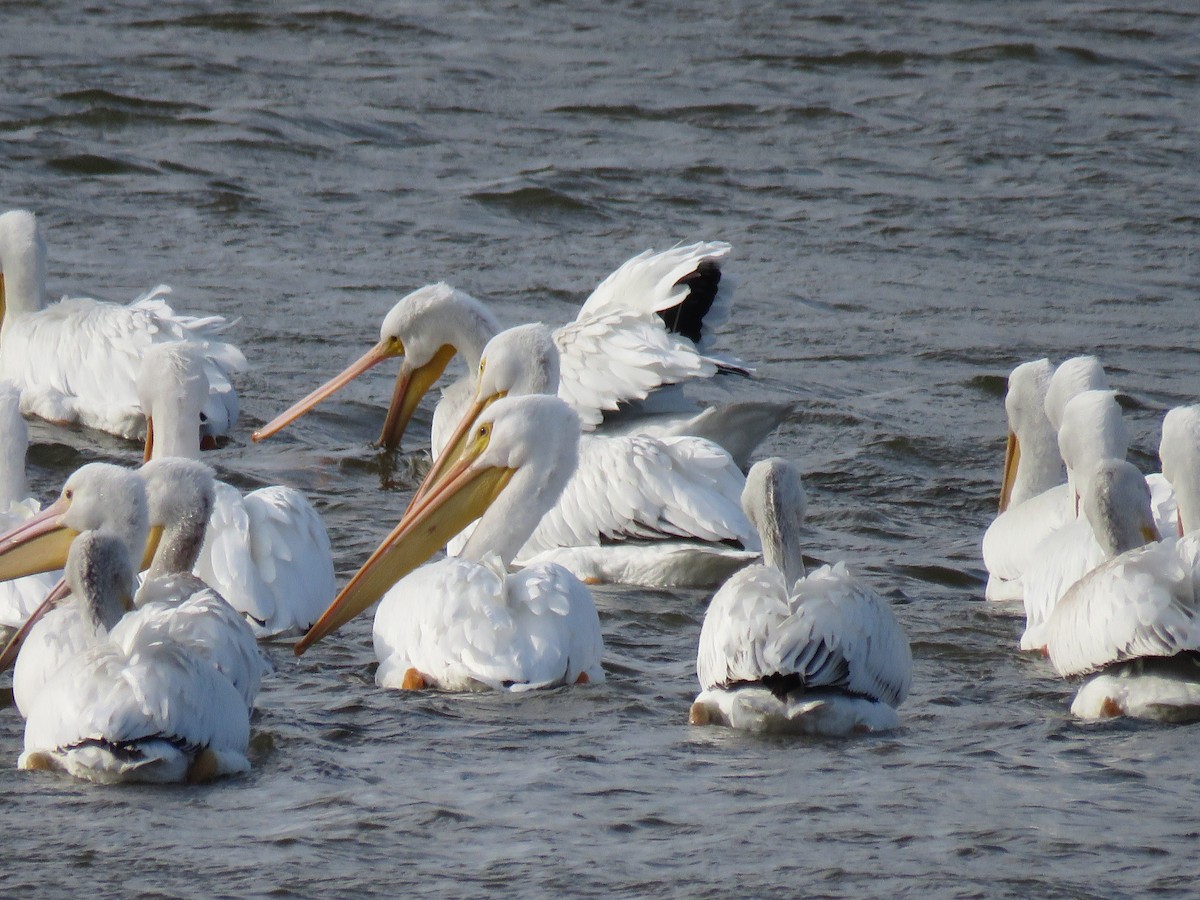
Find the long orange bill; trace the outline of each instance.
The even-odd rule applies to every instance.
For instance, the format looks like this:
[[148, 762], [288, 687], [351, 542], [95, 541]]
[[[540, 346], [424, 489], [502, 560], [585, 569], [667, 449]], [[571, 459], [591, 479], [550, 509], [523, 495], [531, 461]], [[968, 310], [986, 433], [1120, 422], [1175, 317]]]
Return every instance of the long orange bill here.
[[423, 397], [442, 374], [456, 352], [451, 345], [442, 345], [427, 364], [417, 367], [410, 367], [407, 361], [401, 366], [378, 444], [389, 451], [397, 447], [410, 420]]
[[143, 458], [143, 463], [151, 461], [153, 457], [154, 439], [153, 417], [147, 414], [146, 419], [146, 437]]
[[61, 498], [44, 510], [0, 536], [0, 581], [8, 580], [62, 568], [65, 563], [70, 544], [78, 532], [62, 524], [61, 518], [69, 507], [69, 501]]
[[1020, 459], [1020, 451], [1019, 440], [1014, 432], [1009, 431], [1007, 440], [999, 508], [1000, 513], [1005, 512], [1009, 505], [1015, 481], [1016, 474]]
[[465, 451], [468, 443], [468, 436], [475, 421], [482, 412], [496, 400], [504, 396], [505, 392], [482, 399], [477, 398], [464, 414], [436, 460], [417, 489], [410, 501], [406, 514], [444, 474], [453, 464], [459, 460]]
[[315, 406], [379, 363], [404, 353], [398, 341], [382, 340], [339, 374], [313, 391], [252, 435], [252, 440], [257, 442], [272, 436]]
[[0, 672], [7, 671], [15, 662], [21, 647], [36, 623], [48, 612], [70, 594], [65, 578], [60, 578], [46, 598], [34, 611], [26, 621], [9, 640], [0, 652]]
[[480, 450], [474, 450], [446, 471], [439, 483], [428, 488], [421, 500], [413, 504], [397, 525], [294, 648], [296, 655], [302, 654], [315, 642], [328, 635], [376, 602], [398, 581], [426, 561], [471, 522], [478, 518], [499, 495], [512, 477], [513, 469], [493, 466], [477, 467], [473, 465]]

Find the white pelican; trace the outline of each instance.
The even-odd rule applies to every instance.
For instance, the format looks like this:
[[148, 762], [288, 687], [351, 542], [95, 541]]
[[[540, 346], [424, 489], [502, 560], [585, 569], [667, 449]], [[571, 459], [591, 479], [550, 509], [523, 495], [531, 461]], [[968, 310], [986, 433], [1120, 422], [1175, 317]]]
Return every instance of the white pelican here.
[[[655, 253], [648, 251], [631, 259], [601, 283], [583, 305], [575, 321], [557, 328], [553, 333], [562, 358], [558, 395], [580, 414], [584, 430], [591, 430], [620, 405], [643, 400], [660, 387], [711, 376], [720, 370], [747, 371], [703, 352], [703, 329], [728, 316], [731, 290], [720, 268], [730, 245], [711, 241]], [[371, 367], [391, 357], [404, 357], [380, 440], [382, 447], [395, 448], [417, 404], [456, 353], [463, 353], [469, 373], [446, 389], [434, 413], [432, 442], [436, 453], [444, 442], [444, 435], [459, 420], [485, 343], [501, 330], [496, 320], [478, 300], [441, 282], [424, 287], [401, 299], [384, 319], [378, 344], [345, 370], [253, 434], [256, 441], [269, 437]], [[781, 404], [774, 417], [763, 433], [774, 427], [787, 408]]]
[[211, 391], [204, 405], [206, 435], [228, 432], [237, 416], [237, 398], [228, 378], [246, 364], [240, 350], [218, 338], [228, 325], [219, 315], [200, 318], [179, 315], [162, 299], [169, 289], [160, 287], [126, 306], [85, 298], [65, 299], [47, 306], [45, 291], [45, 248], [34, 214], [15, 209], [0, 216], [0, 377], [13, 381], [21, 392], [22, 412], [59, 423], [76, 423], [133, 439], [144, 437], [144, 420], [135, 385], [141, 355], [152, 343], [186, 340], [202, 348]]
[[1179, 503], [1179, 536], [1145, 544], [1127, 522], [1149, 516], [1149, 494], [1143, 493], [1133, 501], [1137, 508], [1124, 509], [1114, 504], [1095, 513], [1105, 520], [1096, 528], [1113, 558], [1078, 581], [1057, 604], [1047, 624], [1047, 651], [1057, 671], [1067, 677], [1091, 677], [1078, 691], [1070, 710], [1080, 718], [1091, 719], [1121, 715], [1168, 721], [1192, 721], [1200, 718], [1200, 538], [1200, 406], [1172, 410], [1164, 420], [1161, 452], [1164, 473], [1173, 483]]
[[[512, 560], [517, 568], [554, 561], [587, 583], [618, 583], [657, 586], [709, 587], [758, 557], [759, 539], [739, 505], [744, 477], [729, 455], [714, 443], [698, 437], [609, 436], [586, 432], [580, 439], [578, 465], [562, 493]], [[479, 413], [501, 397], [553, 393], [558, 385], [560, 355], [547, 327], [534, 324], [509, 329], [492, 339], [482, 353], [475, 393], [432, 474], [454, 462], [458, 449]], [[451, 541], [452, 555], [460, 544]]]
[[[515, 691], [605, 679], [600, 660], [604, 648], [597, 613], [589, 591], [563, 568], [552, 564], [531, 567], [513, 575], [505, 575], [507, 564], [563, 488], [576, 461], [579, 419], [562, 401], [546, 395], [501, 399], [479, 417], [470, 439], [457, 461], [426, 489], [312, 629], [295, 646], [298, 654], [382, 597], [374, 622], [374, 645], [380, 661], [376, 682], [389, 688], [496, 689]], [[482, 511], [479, 522], [460, 557], [444, 559], [412, 571]]]
[[[0, 578], [63, 564], [70, 540], [85, 530], [105, 530], [123, 542], [127, 556], [150, 556], [148, 576], [135, 597], [139, 608], [117, 627], [165, 636], [187, 646], [232, 682], [249, 709], [253, 705], [265, 663], [247, 622], [217, 594], [189, 573], [199, 547], [212, 498], [212, 475], [206, 466], [188, 460], [170, 459], [145, 464], [141, 474], [103, 463], [86, 464], [68, 479], [58, 502], [0, 538]], [[18, 635], [23, 641], [14, 672], [14, 696], [19, 710], [27, 715], [50, 676], [87, 641], [90, 631], [77, 605], [57, 604], [65, 590], [52, 593]]]
[[[303, 494], [288, 486], [272, 485], [242, 495], [237, 489], [217, 480], [204, 543], [195, 562], [195, 573], [245, 616], [260, 638], [300, 634], [313, 624], [337, 592], [329, 539], [321, 518]], [[200, 351], [186, 342], [155, 345], [146, 352], [138, 379], [139, 396], [148, 420], [145, 459], [200, 458], [200, 447], [196, 423], [209, 388]]]
[[133, 781], [152, 782], [202, 781], [223, 774], [248, 771], [249, 720], [246, 707], [232, 684], [186, 646], [159, 633], [130, 630], [119, 636], [122, 595], [127, 598], [132, 572], [122, 539], [103, 532], [88, 531], [72, 542], [65, 574], [89, 632], [87, 646], [67, 660], [43, 687], [26, 719], [24, 750], [17, 764], [22, 769], [63, 770], [76, 777], [102, 783]]
[[[27, 426], [19, 411], [19, 392], [10, 382], [0, 381], [0, 534], [39, 512], [40, 504], [26, 493], [25, 461], [28, 445]], [[0, 642], [5, 641], [29, 616], [59, 579], [61, 572], [32, 575], [11, 581], [0, 582]]]
[[[1044, 626], [1054, 606], [1073, 583], [1109, 558], [1093, 530], [1093, 524], [1086, 516], [1078, 515], [1083, 497], [1089, 490], [1089, 478], [1099, 462], [1106, 459], [1124, 460], [1129, 440], [1129, 433], [1113, 391], [1089, 391], [1076, 396], [1067, 404], [1059, 434], [1061, 452], [1068, 465], [1068, 491], [1066, 503], [1077, 516], [1042, 541], [1022, 577], [1026, 627], [1020, 642], [1021, 649], [1037, 651], [1045, 646]], [[1143, 478], [1152, 497], [1152, 509], [1159, 533], [1172, 527], [1176, 512], [1169, 484], [1159, 476]]]
[[711, 600], [700, 634], [696, 670], [702, 690], [691, 707], [692, 724], [720, 724], [748, 730], [833, 735], [889, 729], [899, 724], [896, 709], [909, 693], [912, 661], [908, 642], [887, 601], [849, 573], [844, 563], [822, 567], [806, 577], [797, 535], [807, 505], [799, 476], [792, 464], [776, 457], [753, 465], [742, 497], [747, 514], [760, 530], [765, 564], [746, 567], [733, 575]]
[[1067, 402], [1084, 391], [1108, 389], [1105, 374], [1096, 357], [1084, 356], [1066, 360], [1052, 371], [1048, 359], [1018, 365], [1010, 374], [1005, 404], [1009, 430], [998, 515], [985, 532], [981, 550], [989, 576], [985, 594], [988, 600], [1021, 600], [1024, 592], [1023, 576], [1043, 542], [1054, 532], [1076, 518], [1071, 492], [1062, 477], [1063, 462], [1057, 439]]

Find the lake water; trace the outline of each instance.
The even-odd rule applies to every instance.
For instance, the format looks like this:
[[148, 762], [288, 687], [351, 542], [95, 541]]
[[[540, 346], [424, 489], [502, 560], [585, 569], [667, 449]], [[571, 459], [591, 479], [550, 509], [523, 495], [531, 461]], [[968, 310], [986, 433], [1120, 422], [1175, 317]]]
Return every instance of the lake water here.
[[[1134, 463], [1154, 471], [1161, 412], [1200, 394], [1200, 12], [1193, 2], [795, 3], [554, 3], [131, 3], [4, 4], [0, 96], [0, 207], [38, 210], [50, 245], [50, 290], [127, 300], [161, 281], [174, 285], [178, 307], [242, 317], [232, 333], [254, 367], [239, 380], [244, 413], [233, 443], [205, 458], [242, 488], [286, 480], [311, 495], [331, 531], [340, 581], [357, 568], [402, 512], [428, 435], [429, 401], [395, 461], [372, 450], [394, 371], [373, 373], [278, 439], [253, 447], [247, 434], [371, 345], [383, 314], [409, 289], [442, 278], [490, 302], [503, 322], [566, 321], [596, 282], [637, 251], [705, 238], [731, 241], [739, 284], [735, 314], [716, 346], [758, 365], [758, 383], [731, 382], [712, 396], [798, 398], [802, 411], [761, 448], [798, 461], [809, 489], [808, 554], [845, 561], [893, 601], [912, 642], [916, 671], [899, 732], [852, 741], [778, 740], [687, 726], [705, 592], [598, 589], [608, 683], [529, 696], [401, 695], [376, 689], [366, 616], [295, 661], [286, 645], [271, 648], [279, 670], [259, 695], [252, 774], [204, 788], [102, 788], [14, 770], [23, 728], [14, 709], [0, 710], [4, 894], [273, 895], [1033, 896], [1193, 895], [1200, 870], [1196, 728], [1074, 723], [1066, 712], [1073, 688], [1015, 649], [1022, 624], [1012, 610], [985, 604], [978, 542], [995, 509], [1004, 442], [1003, 379], [1020, 360], [1095, 352], [1105, 362], [1135, 427]], [[139, 449], [99, 435], [35, 426], [30, 477], [45, 498], [84, 460], [136, 461]]]

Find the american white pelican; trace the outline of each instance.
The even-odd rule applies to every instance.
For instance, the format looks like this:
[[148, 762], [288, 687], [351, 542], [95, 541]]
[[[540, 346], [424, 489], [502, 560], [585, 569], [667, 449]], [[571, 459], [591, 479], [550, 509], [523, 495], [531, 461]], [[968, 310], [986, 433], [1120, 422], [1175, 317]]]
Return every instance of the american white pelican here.
[[1164, 420], [1161, 453], [1164, 473], [1172, 480], [1178, 499], [1180, 536], [1146, 544], [1128, 522], [1149, 516], [1149, 494], [1141, 493], [1128, 509], [1114, 504], [1096, 511], [1103, 520], [1095, 527], [1113, 558], [1078, 581], [1057, 604], [1046, 626], [1048, 654], [1057, 671], [1067, 677], [1091, 677], [1078, 691], [1070, 710], [1085, 720], [1121, 715], [1168, 721], [1193, 721], [1200, 718], [1200, 547], [1200, 406], [1172, 410]]
[[894, 728], [899, 722], [896, 710], [908, 694], [912, 664], [910, 646], [887, 601], [849, 573], [844, 563], [823, 567], [806, 577], [798, 537], [806, 503], [799, 475], [789, 462], [776, 458], [755, 463], [747, 478], [742, 502], [762, 537], [764, 564], [749, 566], [734, 574], [712, 599], [700, 633], [696, 670], [702, 690], [691, 707], [692, 724], [720, 724], [748, 730], [826, 735], [841, 735]]
[[[644, 400], [655, 390], [691, 379], [709, 377], [722, 369], [746, 370], [703, 352], [705, 329], [728, 316], [731, 280], [722, 275], [721, 266], [730, 249], [728, 244], [710, 241], [655, 253], [648, 251], [627, 261], [594, 290], [575, 319], [552, 333], [563, 358], [558, 393], [579, 414], [585, 430], [591, 430], [622, 404]], [[382, 447], [395, 448], [420, 400], [457, 352], [464, 355], [469, 374], [446, 389], [433, 417], [434, 452], [444, 444], [444, 435], [460, 418], [464, 401], [470, 396], [483, 345], [501, 329], [480, 301], [441, 282], [424, 287], [401, 299], [384, 319], [379, 342], [351, 366], [254, 433], [255, 441], [272, 435], [369, 368], [391, 357], [404, 357], [380, 440]]]
[[[1124, 460], [1130, 435], [1112, 391], [1089, 391], [1076, 396], [1067, 404], [1060, 433], [1060, 449], [1068, 468], [1068, 505], [1077, 516], [1044, 539], [1035, 552], [1022, 578], [1026, 626], [1020, 642], [1022, 650], [1040, 651], [1045, 645], [1044, 626], [1054, 606], [1073, 583], [1108, 558], [1101, 541], [1094, 535], [1092, 521], [1080, 514], [1083, 496], [1089, 491], [1088, 480], [1099, 462], [1106, 459]], [[1143, 479], [1152, 498], [1152, 512], [1160, 533], [1172, 527], [1175, 515], [1174, 500], [1168, 483], [1158, 475]]]
[[45, 291], [45, 247], [34, 215], [21, 209], [0, 214], [0, 319], [0, 377], [13, 381], [21, 391], [22, 412], [60, 423], [77, 423], [128, 438], [142, 439], [146, 428], [135, 385], [142, 353], [155, 342], [186, 340], [202, 348], [211, 391], [204, 405], [206, 435], [223, 434], [231, 428], [237, 416], [237, 398], [229, 378], [246, 364], [239, 349], [218, 338], [228, 325], [221, 316], [191, 317], [177, 314], [163, 298], [170, 290], [161, 286], [126, 306], [85, 298], [66, 298], [48, 306]]
[[[265, 663], [247, 622], [217, 594], [189, 573], [199, 547], [212, 498], [212, 475], [206, 466], [188, 460], [170, 459], [145, 464], [141, 474], [103, 463], [86, 464], [68, 479], [58, 502], [0, 538], [0, 578], [44, 569], [64, 563], [69, 542], [82, 531], [103, 530], [122, 541], [128, 556], [150, 556], [148, 576], [136, 596], [139, 609], [121, 622], [118, 629], [170, 637], [206, 660], [235, 686], [249, 709], [253, 705]], [[90, 630], [77, 605], [56, 603], [65, 592], [59, 591], [37, 610], [20, 635], [23, 640], [14, 673], [14, 696], [19, 710], [26, 715], [55, 671], [89, 639]]]
[[[505, 576], [506, 566], [564, 487], [576, 462], [579, 419], [559, 398], [530, 396], [500, 400], [481, 415], [463, 452], [423, 493], [321, 618], [295, 647], [298, 654], [382, 597], [374, 622], [375, 651], [380, 660], [376, 683], [390, 688], [495, 689], [514, 691], [605, 679], [600, 660], [604, 648], [597, 613], [589, 591], [564, 569], [552, 564], [533, 567]], [[461, 555], [414, 569], [482, 512], [481, 518]]]
[[1018, 365], [1011, 373], [1005, 403], [1009, 431], [998, 516], [986, 530], [981, 547], [989, 577], [985, 594], [988, 600], [1021, 600], [1024, 592], [1023, 576], [1044, 541], [1055, 531], [1075, 519], [1075, 508], [1070, 489], [1062, 480], [1063, 461], [1057, 440], [1066, 404], [1080, 392], [1107, 389], [1106, 375], [1094, 356], [1069, 358], [1052, 371], [1048, 359]]
[[[331, 547], [323, 521], [303, 494], [283, 484], [264, 487], [243, 495], [235, 488], [217, 480], [203, 545], [195, 562], [195, 573], [245, 616], [260, 638], [300, 634], [313, 624], [336, 593]], [[149, 422], [145, 459], [185, 458], [196, 460], [201, 456], [196, 424], [209, 388], [200, 351], [188, 343], [157, 344], [146, 352], [138, 379], [139, 396]]]
[[79, 536], [72, 544], [65, 573], [76, 603], [82, 606], [89, 633], [87, 646], [64, 663], [41, 690], [28, 714], [19, 768], [64, 770], [75, 777], [103, 783], [131, 781], [154, 782], [202, 781], [223, 774], [248, 771], [249, 722], [247, 708], [231, 683], [184, 645], [155, 632], [129, 631], [120, 638], [121, 595], [127, 596], [133, 574], [123, 541], [112, 534], [90, 531]]
[[[585, 582], [698, 587], [714, 586], [738, 568], [758, 558], [759, 539], [739, 505], [744, 477], [727, 452], [710, 441], [695, 437], [609, 436], [586, 432], [580, 439], [578, 464], [563, 492], [512, 559], [516, 567], [552, 562], [562, 565]], [[457, 451], [480, 412], [502, 397], [554, 393], [559, 379], [559, 353], [549, 330], [540, 324], [513, 327], [493, 338], [483, 351], [475, 394], [433, 472], [453, 463]], [[451, 541], [452, 555], [460, 544]]]
[[[28, 445], [28, 431], [19, 409], [19, 392], [10, 382], [0, 381], [0, 534], [39, 512], [40, 506], [37, 500], [27, 495], [25, 472], [25, 461]], [[0, 582], [0, 643], [4, 642], [29, 616], [59, 579], [61, 573], [53, 572]]]

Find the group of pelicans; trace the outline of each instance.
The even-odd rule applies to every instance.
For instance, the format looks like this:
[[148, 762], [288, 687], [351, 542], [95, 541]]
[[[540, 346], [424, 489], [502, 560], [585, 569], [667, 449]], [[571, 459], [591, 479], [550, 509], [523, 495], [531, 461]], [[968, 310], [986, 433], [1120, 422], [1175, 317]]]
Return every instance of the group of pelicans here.
[[[46, 302], [46, 248], [35, 215], [16, 209], [0, 216], [0, 578], [0, 623], [11, 633], [0, 667], [14, 663], [13, 698], [26, 723], [22, 768], [62, 770], [93, 781], [198, 781], [248, 769], [249, 724], [261, 678], [270, 670], [257, 639], [297, 635], [297, 655], [373, 604], [377, 683], [386, 688], [519, 691], [604, 681], [602, 627], [588, 584], [708, 587], [727, 579], [711, 601], [699, 639], [697, 670], [702, 690], [690, 709], [692, 723], [838, 735], [893, 727], [912, 676], [910, 647], [887, 602], [837, 564], [806, 575], [798, 538], [806, 499], [796, 466], [778, 457], [747, 466], [756, 446], [793, 411], [793, 404], [749, 399], [704, 408], [685, 394], [686, 382], [750, 370], [708, 350], [708, 336], [727, 315], [734, 280], [722, 271], [730, 246], [714, 241], [635, 255], [595, 288], [573, 322], [552, 330], [538, 323], [505, 330], [481, 302], [445, 284], [428, 285], [401, 299], [383, 320], [379, 341], [357, 361], [252, 436], [262, 441], [376, 364], [398, 358], [400, 368], [379, 443], [395, 449], [421, 399], [457, 355], [467, 374], [445, 387], [432, 415], [432, 466], [391, 533], [340, 592], [336, 591], [329, 540], [313, 506], [291, 487], [268, 487], [245, 495], [217, 480], [200, 455], [237, 421], [233, 378], [245, 359], [224, 337], [225, 320], [178, 315], [160, 287], [127, 306], [80, 298]], [[28, 416], [144, 440], [145, 460], [139, 469], [90, 462], [72, 474], [49, 507], [24, 496]], [[446, 558], [421, 565], [445, 547]]]
[[1159, 450], [1162, 472], [1145, 476], [1125, 459], [1132, 436], [1102, 366], [1094, 356], [1070, 358], [1056, 368], [1046, 359], [1024, 363], [1012, 371], [1005, 400], [1009, 432], [999, 514], [984, 534], [982, 550], [989, 577], [985, 594], [990, 601], [1023, 601], [1026, 625], [1020, 644], [1023, 650], [1045, 653], [1061, 676], [1084, 680], [1072, 701], [1071, 712], [1085, 720], [1122, 716], [1177, 722], [1200, 720], [1200, 405], [1171, 408], [1162, 420]]
[[[687, 382], [748, 369], [708, 350], [708, 336], [728, 313], [732, 280], [723, 270], [729, 246], [714, 241], [635, 255], [595, 288], [574, 321], [552, 330], [538, 323], [504, 330], [482, 303], [445, 284], [428, 285], [402, 298], [383, 320], [379, 341], [355, 362], [253, 435], [263, 441], [374, 365], [398, 358], [399, 371], [379, 443], [395, 449], [421, 399], [459, 355], [467, 373], [444, 388], [433, 415], [430, 468], [392, 532], [339, 592], [328, 538], [318, 515], [301, 493], [280, 485], [241, 495], [198, 459], [238, 417], [232, 378], [245, 360], [224, 338], [225, 320], [178, 315], [161, 287], [125, 306], [81, 298], [46, 303], [46, 250], [33, 214], [19, 209], [0, 215], [0, 525], [0, 619], [11, 633], [0, 667], [15, 663], [12, 695], [26, 722], [23, 768], [63, 770], [94, 781], [198, 781], [247, 769], [250, 717], [267, 664], [257, 640], [297, 635], [297, 655], [375, 603], [376, 682], [385, 688], [519, 691], [604, 681], [602, 628], [588, 584], [719, 587], [706, 612], [695, 661], [701, 689], [689, 720], [755, 730], [837, 735], [893, 728], [912, 679], [910, 646], [888, 603], [839, 563], [806, 574], [799, 539], [807, 500], [795, 465], [776, 457], [747, 466], [761, 440], [791, 413], [791, 404], [752, 400], [701, 408], [685, 395]], [[1074, 705], [1081, 714], [1188, 718], [1200, 699], [1200, 681], [1190, 671], [1196, 584], [1198, 410], [1174, 410], [1163, 425], [1164, 522], [1151, 519], [1151, 488], [1124, 459], [1128, 435], [1095, 361], [1064, 363], [1056, 372], [1043, 360], [1014, 370], [1006, 402], [1012, 431], [999, 516], [984, 538], [990, 597], [1026, 599], [1029, 647], [1046, 650], [1064, 675], [1099, 672]], [[94, 462], [73, 473], [48, 508], [24, 496], [25, 416], [77, 424], [144, 441], [145, 461], [138, 470]], [[1069, 483], [1058, 488], [1061, 455]]]

